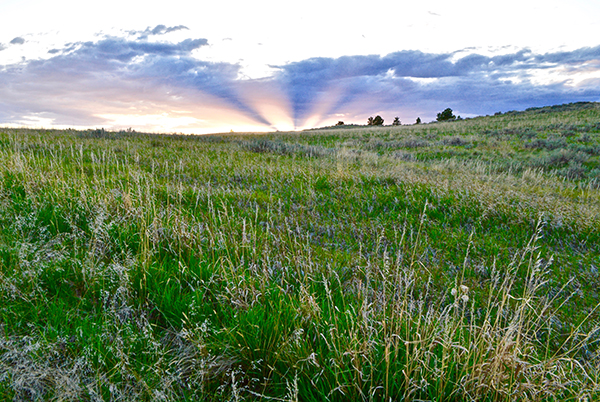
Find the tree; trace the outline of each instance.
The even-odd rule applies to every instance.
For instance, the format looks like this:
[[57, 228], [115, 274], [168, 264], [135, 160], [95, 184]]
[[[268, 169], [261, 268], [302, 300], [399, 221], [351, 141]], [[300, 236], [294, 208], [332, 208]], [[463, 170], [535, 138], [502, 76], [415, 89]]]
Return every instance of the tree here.
[[341, 126], [346, 124], [342, 121], [338, 121], [339, 122], [335, 125], [337, 126]]
[[374, 125], [383, 125], [384, 121], [382, 117], [378, 115], [374, 118], [373, 117], [369, 117], [367, 121], [367, 125], [371, 126]]
[[381, 116], [377, 115], [374, 119], [373, 121], [373, 125], [380, 126], [384, 124], [384, 120]]
[[420, 117], [417, 117], [415, 125], [416, 124], [421, 124], [421, 120]]
[[451, 121], [456, 119], [456, 117], [453, 113], [452, 109], [451, 108], [447, 108], [442, 112], [437, 114], [437, 118], [435, 119], [438, 121]]
[[396, 116], [394, 119], [393, 123], [392, 124], [393, 126], [397, 126], [401, 125], [401, 121], [400, 121], [399, 117]]

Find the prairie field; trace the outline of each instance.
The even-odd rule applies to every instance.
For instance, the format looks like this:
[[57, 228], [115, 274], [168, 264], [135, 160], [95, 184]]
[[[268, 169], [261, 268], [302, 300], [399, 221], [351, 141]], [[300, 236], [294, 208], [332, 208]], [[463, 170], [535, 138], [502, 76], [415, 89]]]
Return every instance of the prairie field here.
[[308, 131], [190, 136], [121, 132], [0, 128], [0, 400], [115, 401], [600, 401], [600, 103], [577, 103], [442, 123], [373, 127], [334, 127]]

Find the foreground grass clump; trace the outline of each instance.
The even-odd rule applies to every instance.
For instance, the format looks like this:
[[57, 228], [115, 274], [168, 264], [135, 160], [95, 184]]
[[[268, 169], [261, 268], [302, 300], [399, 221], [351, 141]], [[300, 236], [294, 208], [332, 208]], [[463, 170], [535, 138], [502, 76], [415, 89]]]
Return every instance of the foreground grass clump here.
[[600, 110], [597, 104], [577, 104], [441, 124], [235, 136], [180, 137], [94, 131], [0, 130], [0, 399], [33, 400], [319, 400], [545, 401], [598, 399], [598, 288], [600, 284], [600, 200], [598, 159]]

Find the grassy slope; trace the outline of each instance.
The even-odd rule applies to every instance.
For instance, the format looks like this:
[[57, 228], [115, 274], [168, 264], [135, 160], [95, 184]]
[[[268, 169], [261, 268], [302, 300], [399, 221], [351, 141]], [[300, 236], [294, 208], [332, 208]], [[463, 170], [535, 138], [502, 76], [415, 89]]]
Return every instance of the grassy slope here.
[[577, 104], [448, 123], [414, 126], [320, 130], [298, 133], [180, 137], [86, 131], [0, 130], [0, 395], [2, 399], [167, 399], [346, 400], [350, 399], [509, 400], [514, 399], [557, 400], [598, 397], [597, 313], [600, 255], [600, 104]]

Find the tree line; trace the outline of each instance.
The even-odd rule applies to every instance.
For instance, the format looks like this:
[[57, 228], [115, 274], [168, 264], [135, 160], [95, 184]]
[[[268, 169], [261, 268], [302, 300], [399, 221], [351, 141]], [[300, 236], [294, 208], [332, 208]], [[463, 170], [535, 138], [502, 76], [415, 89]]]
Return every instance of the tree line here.
[[[451, 108], [447, 108], [439, 113], [437, 113], [436, 121], [440, 122], [444, 121], [448, 121], [461, 120], [461, 116], [455, 116]], [[377, 115], [376, 117], [372, 117], [372, 116], [367, 119], [367, 126], [383, 126], [384, 120], [381, 116]], [[392, 126], [397, 126], [401, 125], [401, 121], [397, 115], [392, 122]], [[418, 116], [414, 124], [421, 124], [421, 118]], [[338, 121], [337, 126], [345, 125], [344, 121]]]

